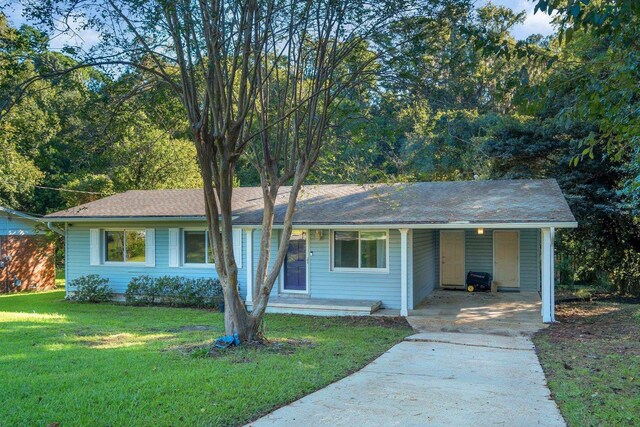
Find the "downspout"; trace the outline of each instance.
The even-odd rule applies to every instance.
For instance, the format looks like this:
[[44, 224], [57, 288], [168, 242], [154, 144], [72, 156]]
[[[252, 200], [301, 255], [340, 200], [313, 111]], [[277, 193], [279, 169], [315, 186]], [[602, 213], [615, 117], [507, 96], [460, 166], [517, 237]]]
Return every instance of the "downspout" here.
[[48, 229], [60, 235], [65, 236], [65, 232], [58, 228], [59, 227], [54, 226], [52, 222], [47, 222], [45, 223]]

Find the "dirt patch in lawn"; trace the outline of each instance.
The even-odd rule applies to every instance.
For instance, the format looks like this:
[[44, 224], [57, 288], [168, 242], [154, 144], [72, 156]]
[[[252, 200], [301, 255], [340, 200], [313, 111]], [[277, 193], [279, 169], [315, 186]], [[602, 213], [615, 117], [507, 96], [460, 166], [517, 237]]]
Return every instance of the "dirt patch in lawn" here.
[[558, 304], [556, 308], [556, 317], [559, 322], [538, 334], [547, 337], [551, 342], [560, 343], [571, 341], [584, 343], [596, 340], [600, 341], [599, 347], [605, 346], [607, 351], [614, 351], [622, 354], [627, 353], [640, 354], [640, 322], [637, 317], [637, 313], [640, 306], [633, 304], [623, 304], [600, 300], [594, 301], [575, 301]]
[[[411, 328], [405, 317], [379, 316], [352, 316], [350, 317], [340, 317], [339, 320], [342, 325], [361, 326], [374, 326], [386, 328]], [[324, 326], [329, 327], [335, 326], [331, 323], [327, 322]], [[330, 318], [323, 318], [325, 319], [332, 319]], [[318, 318], [322, 321], [322, 318]]]
[[142, 335], [127, 333], [121, 333], [117, 334], [100, 336], [94, 336], [90, 338], [85, 338], [80, 335], [80, 342], [88, 347], [100, 349], [110, 349], [144, 345], [150, 342], [156, 342], [159, 340], [168, 340], [173, 338], [173, 336], [168, 334], [152, 334]]
[[171, 347], [171, 351], [177, 351], [181, 354], [197, 358], [204, 357], [211, 357], [215, 358], [222, 357], [231, 356], [230, 362], [235, 363], [252, 363], [256, 352], [265, 353], [270, 353], [284, 355], [291, 355], [301, 348], [312, 348], [316, 346], [312, 341], [304, 339], [270, 339], [272, 340], [246, 342], [239, 346], [233, 346], [223, 349], [215, 347], [212, 343]]
[[569, 425], [640, 425], [640, 305], [627, 303], [626, 299], [598, 297], [588, 301], [566, 300], [556, 305], [556, 317], [559, 322], [536, 334], [533, 339], [553, 396]]

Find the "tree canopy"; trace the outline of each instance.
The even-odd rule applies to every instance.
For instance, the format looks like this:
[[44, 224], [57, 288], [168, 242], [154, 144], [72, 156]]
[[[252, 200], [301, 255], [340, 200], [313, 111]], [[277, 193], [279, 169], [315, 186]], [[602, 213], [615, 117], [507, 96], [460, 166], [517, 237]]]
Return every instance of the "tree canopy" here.
[[[640, 67], [640, 7], [632, 0], [533, 0], [538, 13], [553, 14], [557, 32], [549, 37], [533, 35], [525, 40], [515, 40], [512, 29], [526, 18], [523, 13], [489, 3], [479, 6], [470, 0], [419, 1], [421, 7], [394, 19], [389, 30], [362, 35], [335, 72], [347, 72], [366, 63], [367, 72], [359, 74], [359, 85], [350, 85], [328, 119], [315, 163], [303, 181], [310, 183], [527, 178], [557, 178], [579, 222], [578, 230], [560, 233], [558, 247], [559, 269], [562, 283], [598, 285], [623, 293], [640, 294]], [[157, 78], [160, 71], [178, 77], [179, 67], [144, 55], [140, 44], [153, 39], [147, 37], [109, 40], [132, 53], [143, 67], [120, 66], [116, 72], [102, 66], [82, 67], [62, 74], [55, 71], [82, 63], [86, 52], [74, 51], [54, 52], [48, 48], [49, 35], [42, 26], [13, 28], [0, 14], [0, 204], [41, 214], [127, 189], [202, 187], [202, 182], [193, 135], [193, 123], [184, 112], [184, 103], [169, 84]], [[261, 114], [242, 132], [257, 132], [268, 126], [262, 136], [273, 151], [286, 128], [274, 125], [294, 99], [283, 100], [272, 95], [282, 89], [283, 81], [272, 80], [256, 112]], [[265, 153], [261, 148], [241, 151], [234, 161], [235, 185], [258, 185], [277, 176], [284, 183], [292, 183], [281, 162], [277, 174], [268, 178], [269, 170], [254, 167], [257, 159], [264, 165]], [[26, 87], [15, 84], [39, 77]]]

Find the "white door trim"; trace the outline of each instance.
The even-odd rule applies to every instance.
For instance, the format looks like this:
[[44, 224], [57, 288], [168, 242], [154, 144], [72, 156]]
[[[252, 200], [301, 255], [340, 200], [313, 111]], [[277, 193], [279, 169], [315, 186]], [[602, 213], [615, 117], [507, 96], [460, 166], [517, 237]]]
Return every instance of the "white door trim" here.
[[466, 270], [466, 234], [464, 230], [440, 230], [439, 235], [439, 285], [441, 289], [443, 286], [442, 280], [443, 276], [442, 271], [442, 248], [443, 250], [442, 237], [443, 233], [462, 233], [463, 248], [462, 263], [463, 264], [461, 285], [443, 285], [449, 287], [453, 287], [457, 288], [464, 287], [466, 280], [465, 274]]
[[284, 265], [286, 262], [286, 258], [282, 265], [280, 275], [282, 276], [282, 280], [279, 281], [279, 292], [286, 294], [302, 294], [306, 295], [310, 294], [310, 241], [311, 237], [310, 233], [308, 229], [296, 229], [293, 231], [300, 231], [306, 233], [305, 246], [305, 261], [306, 265], [305, 270], [306, 278], [305, 276], [306, 286], [306, 290], [288, 290], [284, 288], [286, 277], [284, 273]]
[[507, 286], [501, 286], [502, 288], [513, 289], [520, 289], [520, 256], [521, 238], [519, 230], [493, 230], [492, 243], [493, 250], [492, 259], [493, 263], [492, 270], [492, 276], [495, 281], [496, 275], [496, 243], [495, 235], [498, 233], [516, 233], [517, 237], [517, 273], [516, 275], [517, 279], [515, 287]]

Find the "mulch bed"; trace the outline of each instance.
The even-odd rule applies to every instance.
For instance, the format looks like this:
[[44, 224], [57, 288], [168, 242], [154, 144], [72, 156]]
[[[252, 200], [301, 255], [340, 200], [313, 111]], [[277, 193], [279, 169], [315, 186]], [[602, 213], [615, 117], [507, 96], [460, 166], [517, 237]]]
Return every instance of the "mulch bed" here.
[[256, 352], [265, 352], [284, 355], [292, 355], [300, 348], [312, 348], [316, 346], [312, 341], [303, 339], [271, 339], [273, 340], [255, 341], [251, 341], [243, 343], [239, 347], [231, 346], [225, 349], [216, 348], [212, 343], [193, 345], [188, 345], [173, 347], [172, 350], [177, 351], [182, 354], [194, 357], [210, 357], [214, 358], [226, 356], [232, 356], [231, 363], [249, 363], [253, 362], [252, 354]]
[[633, 317], [637, 315], [638, 306], [634, 304], [626, 304], [629, 300], [633, 301], [635, 299], [599, 296], [587, 301], [575, 301], [561, 302], [556, 305], [556, 318], [559, 322], [538, 333], [551, 341], [561, 344], [569, 341], [586, 343], [596, 340], [600, 341], [598, 346], [599, 352], [608, 352], [622, 354], [640, 354], [640, 322]]

